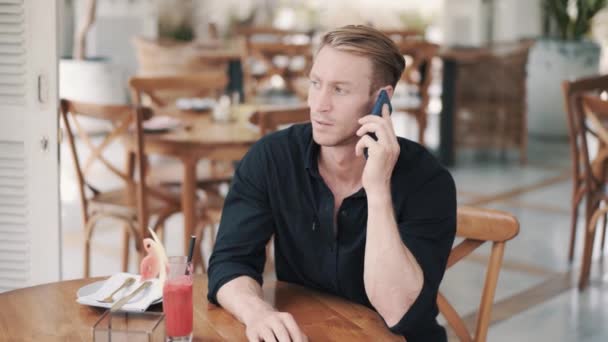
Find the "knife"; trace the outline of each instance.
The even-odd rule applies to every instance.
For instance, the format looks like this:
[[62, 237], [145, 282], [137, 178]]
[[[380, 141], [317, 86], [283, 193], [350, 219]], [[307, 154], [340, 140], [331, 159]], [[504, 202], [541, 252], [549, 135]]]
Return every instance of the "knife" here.
[[138, 288], [128, 295], [122, 298], [114, 304], [112, 306], [110, 310], [111, 312], [115, 312], [117, 311], [140, 292], [148, 288], [153, 284], [149, 281], [145, 281], [147, 282], [142, 283]]

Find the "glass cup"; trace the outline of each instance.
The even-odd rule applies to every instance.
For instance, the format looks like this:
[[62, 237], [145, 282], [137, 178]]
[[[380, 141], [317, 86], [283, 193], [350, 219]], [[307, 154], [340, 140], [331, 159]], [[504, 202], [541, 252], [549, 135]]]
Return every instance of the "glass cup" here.
[[141, 313], [125, 312], [112, 312], [108, 310], [98, 319], [93, 328], [93, 342], [160, 342], [164, 340], [166, 334], [165, 330], [165, 326], [162, 321], [164, 316], [161, 312], [145, 312]]
[[169, 257], [169, 267], [167, 278], [163, 287], [163, 311], [165, 315], [167, 341], [191, 341], [193, 329], [193, 281], [192, 274], [193, 270], [192, 263], [187, 261], [186, 256]]

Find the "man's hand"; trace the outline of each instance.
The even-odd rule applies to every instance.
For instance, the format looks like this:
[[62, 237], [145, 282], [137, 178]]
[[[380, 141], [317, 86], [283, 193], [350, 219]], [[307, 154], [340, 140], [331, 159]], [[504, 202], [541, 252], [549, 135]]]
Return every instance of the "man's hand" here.
[[261, 341], [268, 342], [291, 342], [305, 342], [309, 340], [307, 338], [298, 326], [292, 315], [288, 313], [267, 310], [258, 314], [257, 314], [246, 322], [246, 336], [250, 342], [257, 342]]
[[[390, 189], [391, 175], [397, 160], [400, 153], [400, 148], [393, 127], [388, 106], [385, 104], [382, 109], [382, 117], [374, 115], [368, 115], [361, 118], [358, 122], [363, 126], [357, 131], [357, 135], [361, 137], [356, 146], [356, 156], [362, 156], [365, 148], [368, 148], [368, 159], [362, 175], [362, 185], [368, 194], [375, 191], [385, 191]], [[379, 140], [376, 141], [366, 133], [374, 133]]]

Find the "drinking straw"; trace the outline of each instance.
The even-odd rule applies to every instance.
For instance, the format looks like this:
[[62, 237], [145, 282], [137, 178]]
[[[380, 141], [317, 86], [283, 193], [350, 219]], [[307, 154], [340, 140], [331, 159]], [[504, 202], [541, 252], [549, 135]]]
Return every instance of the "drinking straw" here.
[[[195, 235], [191, 235], [191, 239], [190, 242], [188, 255], [187, 260], [188, 264], [192, 262], [193, 254], [195, 243], [196, 237]], [[186, 274], [188, 274], [188, 267], [186, 270]]]

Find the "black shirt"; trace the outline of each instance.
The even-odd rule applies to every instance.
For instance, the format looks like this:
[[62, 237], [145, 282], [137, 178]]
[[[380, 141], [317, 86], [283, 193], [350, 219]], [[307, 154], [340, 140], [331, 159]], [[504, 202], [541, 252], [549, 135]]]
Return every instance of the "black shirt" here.
[[[276, 274], [278, 279], [321, 290], [373, 308], [364, 289], [363, 272], [367, 219], [367, 201], [364, 189], [344, 199], [337, 216], [337, 227], [334, 227], [334, 197], [318, 172], [317, 164], [319, 147], [312, 138], [311, 124], [301, 124], [267, 135], [253, 146], [239, 164], [225, 202], [217, 239], [210, 261], [208, 273], [209, 282], [208, 299], [217, 305], [216, 293], [222, 285], [239, 276], [247, 275], [262, 284], [262, 275], [265, 262], [265, 245], [274, 233]], [[436, 321], [437, 311], [436, 298], [456, 232], [456, 192], [452, 177], [425, 148], [406, 139], [398, 138], [400, 154], [392, 175], [391, 189], [396, 221], [403, 242], [415, 257], [424, 274], [424, 283], [421, 293], [404, 317], [391, 330], [406, 337], [408, 341], [446, 341], [444, 329]]]

